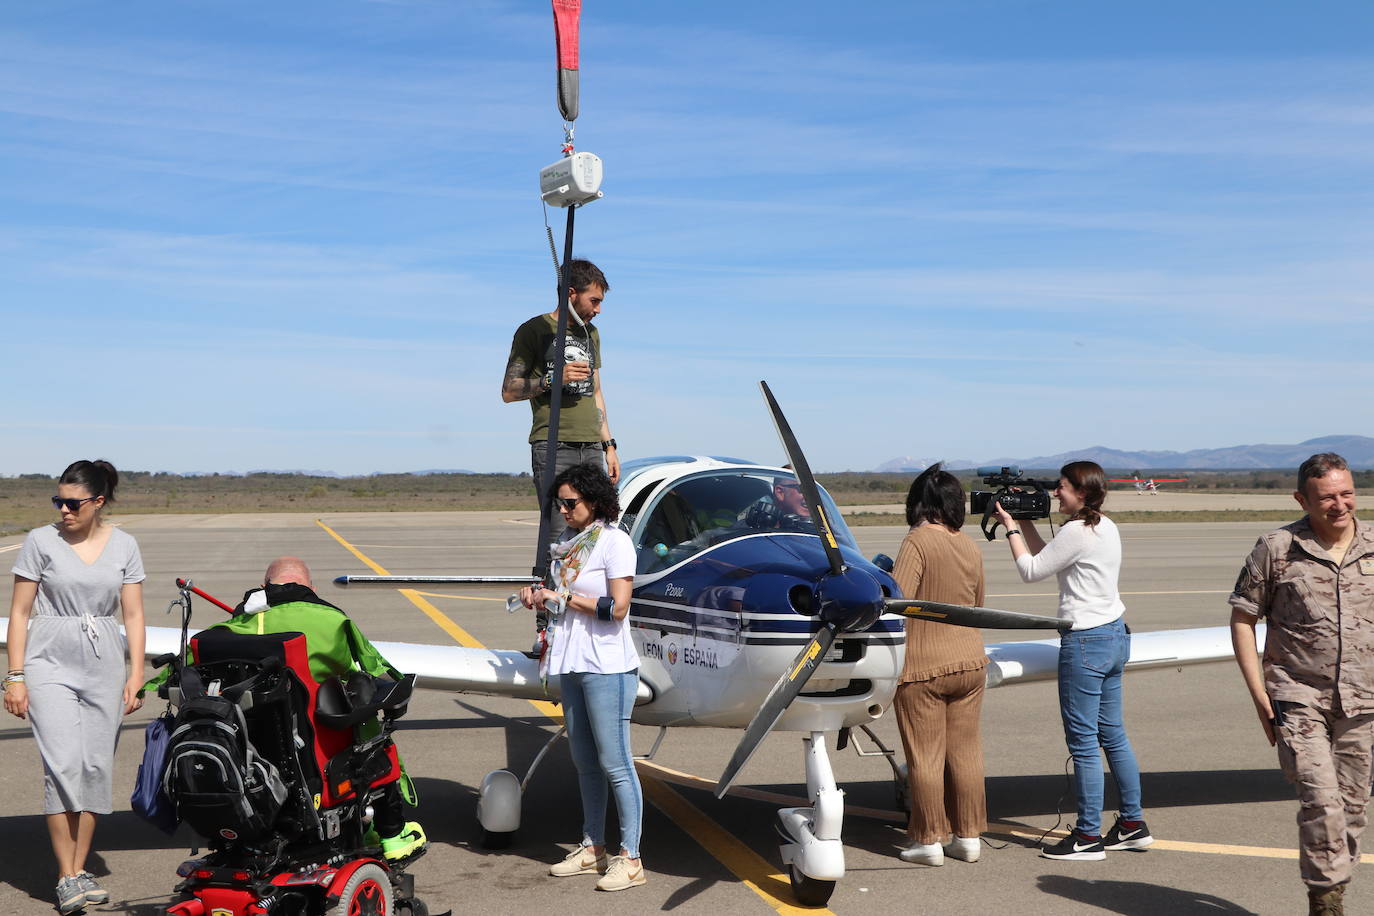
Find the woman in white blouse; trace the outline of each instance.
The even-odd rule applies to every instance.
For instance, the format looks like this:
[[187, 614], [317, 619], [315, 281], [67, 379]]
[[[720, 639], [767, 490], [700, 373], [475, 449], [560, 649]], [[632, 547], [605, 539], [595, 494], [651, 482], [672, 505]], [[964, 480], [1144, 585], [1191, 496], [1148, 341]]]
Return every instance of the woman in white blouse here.
[[[1029, 520], [1014, 521], [1000, 504], [995, 507], [1021, 578], [1030, 583], [1056, 575], [1059, 588], [1059, 617], [1062, 622], [1058, 670], [1060, 710], [1068, 748], [1074, 760], [1078, 822], [1061, 843], [1040, 849], [1042, 857], [1075, 860], [1103, 859], [1107, 850], [1138, 849], [1154, 843], [1142, 815], [1139, 767], [1124, 727], [1122, 705], [1122, 675], [1130, 654], [1130, 631], [1124, 621], [1125, 608], [1117, 589], [1122, 556], [1120, 536], [1116, 525], [1100, 512], [1106, 496], [1106, 479], [1102, 468], [1093, 461], [1076, 461], [1063, 466], [1055, 493], [1067, 521], [1047, 544]], [[1104, 779], [1099, 747], [1105, 751], [1120, 797], [1120, 815], [1105, 837], [1100, 834]]]
[[[529, 587], [520, 592], [524, 605], [546, 611], [550, 622], [540, 670], [549, 678], [558, 677], [570, 745], [579, 780], [584, 818], [582, 843], [562, 861], [550, 867], [550, 874], [560, 877], [599, 873], [598, 891], [618, 891], [646, 883], [639, 848], [643, 808], [642, 792], [630, 751], [630, 717], [637, 693], [639, 660], [629, 633], [628, 615], [637, 556], [629, 536], [614, 524], [621, 511], [615, 486], [601, 468], [584, 463], [565, 470], [554, 479], [550, 493], [568, 528], [554, 546], [549, 581], [555, 588]], [[608, 784], [617, 806], [621, 835], [620, 854], [608, 859], [604, 839]]]

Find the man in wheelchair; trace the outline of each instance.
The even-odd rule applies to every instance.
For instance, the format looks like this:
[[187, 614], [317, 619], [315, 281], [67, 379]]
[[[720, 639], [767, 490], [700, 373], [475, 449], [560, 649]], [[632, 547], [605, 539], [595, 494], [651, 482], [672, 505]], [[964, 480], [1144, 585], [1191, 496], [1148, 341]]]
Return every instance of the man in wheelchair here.
[[[294, 844], [348, 852], [377, 846], [387, 863], [402, 864], [422, 854], [428, 842], [420, 825], [403, 817], [403, 802], [415, 805], [415, 796], [390, 737], [394, 719], [403, 714], [415, 679], [397, 672], [342, 611], [315, 595], [308, 566], [296, 557], [280, 557], [267, 567], [263, 586], [247, 592], [231, 618], [198, 633], [188, 647], [188, 660], [172, 677], [182, 698], [164, 782], [181, 818], [214, 843], [249, 844], [251, 834], [269, 835], [280, 845]], [[226, 765], [198, 759], [194, 748], [179, 750], [178, 735], [198, 726], [209, 736], [229, 734], [236, 722], [244, 732], [243, 759], [258, 766], [245, 770], [244, 787], [227, 792], [242, 796], [243, 817], [226, 805], [225, 790], [214, 787]], [[148, 683], [149, 688], [168, 680], [170, 668]]]

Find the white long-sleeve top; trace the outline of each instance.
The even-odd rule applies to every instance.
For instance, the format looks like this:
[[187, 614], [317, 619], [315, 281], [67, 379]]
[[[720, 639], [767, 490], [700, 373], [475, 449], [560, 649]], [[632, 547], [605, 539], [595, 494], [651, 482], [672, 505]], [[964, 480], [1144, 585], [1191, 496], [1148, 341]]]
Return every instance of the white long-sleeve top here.
[[1072, 630], [1086, 629], [1109, 623], [1121, 617], [1125, 611], [1118, 589], [1122, 553], [1119, 531], [1110, 519], [1104, 516], [1091, 529], [1080, 520], [1071, 521], [1063, 525], [1037, 555], [1024, 554], [1015, 561], [1023, 582], [1035, 582], [1056, 574], [1060, 593], [1058, 617], [1069, 622]]

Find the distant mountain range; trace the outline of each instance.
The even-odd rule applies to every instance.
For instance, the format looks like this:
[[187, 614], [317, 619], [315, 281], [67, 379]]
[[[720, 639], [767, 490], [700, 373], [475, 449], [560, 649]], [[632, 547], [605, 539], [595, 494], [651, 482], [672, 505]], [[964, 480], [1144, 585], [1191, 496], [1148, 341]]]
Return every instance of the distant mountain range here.
[[[1356, 469], [1374, 469], [1374, 438], [1356, 435], [1334, 435], [1311, 439], [1295, 444], [1258, 444], [1186, 451], [1128, 451], [1096, 446], [1050, 455], [1013, 458], [1000, 457], [977, 461], [953, 458], [945, 459], [946, 468], [963, 469], [985, 466], [1017, 465], [1026, 469], [1057, 468], [1073, 460], [1092, 460], [1108, 469], [1237, 470], [1264, 469], [1294, 469], [1313, 453], [1328, 451], [1339, 453]], [[917, 472], [939, 458], [919, 459], [903, 455], [873, 469], [880, 472]]]

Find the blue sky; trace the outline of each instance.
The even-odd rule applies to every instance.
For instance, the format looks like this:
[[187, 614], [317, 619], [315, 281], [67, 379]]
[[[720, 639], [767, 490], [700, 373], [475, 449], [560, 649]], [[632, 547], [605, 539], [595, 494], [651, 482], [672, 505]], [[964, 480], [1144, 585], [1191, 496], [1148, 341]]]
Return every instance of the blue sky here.
[[[605, 199], [578, 212], [578, 253], [600, 263], [613, 285], [601, 320], [609, 414], [624, 457], [701, 451], [783, 461], [755, 382], [769, 380], [817, 470], [865, 469], [902, 454], [927, 459], [1046, 454], [1084, 446], [1175, 450], [1369, 433], [1374, 293], [1374, 8], [1367, 4], [1014, 2], [696, 3], [584, 0], [579, 147], [606, 160]], [[76, 457], [107, 457], [123, 468], [172, 471], [307, 468], [352, 473], [437, 468], [524, 470], [529, 408], [500, 402], [499, 385], [513, 327], [555, 303], [536, 174], [559, 155], [551, 16], [545, 0], [78, 2], [10, 4], [0, 21], [0, 350], [9, 394], [0, 413], [0, 473], [56, 472]], [[548, 214], [561, 241], [563, 211]]]

